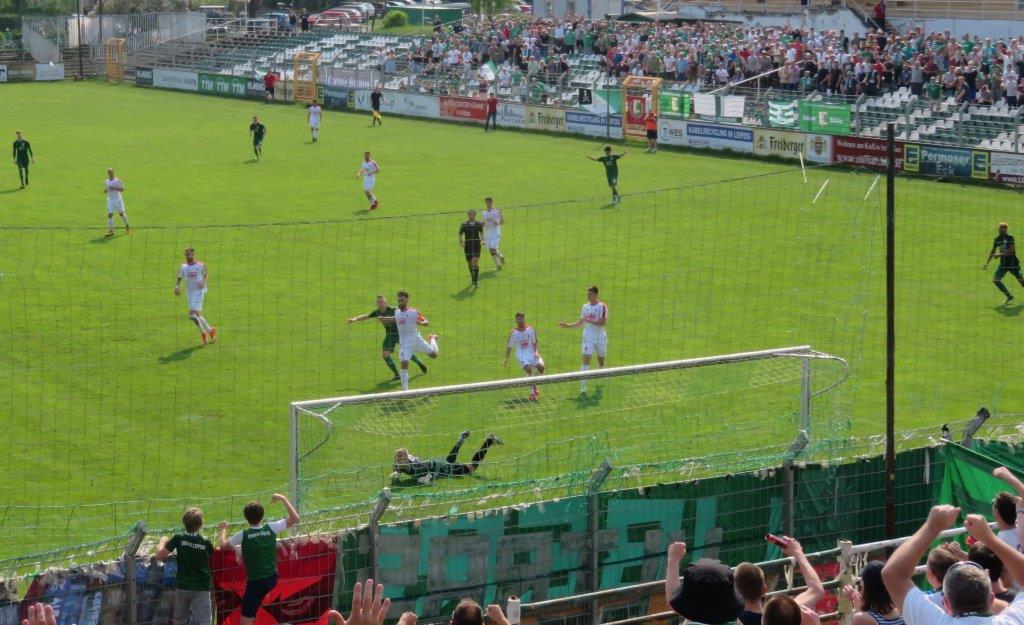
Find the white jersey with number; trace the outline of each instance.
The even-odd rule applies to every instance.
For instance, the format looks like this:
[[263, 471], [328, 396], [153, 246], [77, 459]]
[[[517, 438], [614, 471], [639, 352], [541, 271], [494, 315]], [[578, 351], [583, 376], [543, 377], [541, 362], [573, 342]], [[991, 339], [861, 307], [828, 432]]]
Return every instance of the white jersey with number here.
[[497, 208], [483, 210], [482, 219], [486, 227], [486, 234], [487, 246], [490, 248], [495, 248], [500, 240], [502, 216], [501, 210]]
[[599, 301], [593, 304], [586, 303], [582, 306], [581, 313], [581, 318], [586, 322], [583, 331], [583, 339], [586, 341], [602, 341], [606, 340], [606, 333], [604, 325], [596, 325], [596, 322], [603, 320], [607, 321], [608, 313], [607, 307], [603, 302]]
[[538, 351], [537, 337], [535, 329], [531, 325], [526, 325], [524, 329], [514, 328], [511, 330], [508, 342], [508, 347], [515, 350], [517, 359], [521, 366], [528, 364], [533, 365], [543, 362], [540, 358]]
[[110, 179], [109, 178], [104, 181], [107, 200], [108, 209], [119, 209], [123, 208], [123, 201], [122, 194], [123, 184], [118, 178]]
[[309, 108], [309, 123], [310, 127], [315, 128], [319, 128], [320, 124], [322, 110], [320, 106], [314, 105]]
[[400, 343], [404, 344], [412, 342], [419, 338], [418, 322], [424, 319], [420, 312], [413, 308], [406, 308], [405, 310], [397, 309], [394, 315]]
[[179, 270], [179, 278], [185, 282], [187, 295], [191, 296], [195, 294], [206, 293], [206, 281], [207, 271], [205, 265], [202, 261], [197, 261], [192, 264], [182, 263]]

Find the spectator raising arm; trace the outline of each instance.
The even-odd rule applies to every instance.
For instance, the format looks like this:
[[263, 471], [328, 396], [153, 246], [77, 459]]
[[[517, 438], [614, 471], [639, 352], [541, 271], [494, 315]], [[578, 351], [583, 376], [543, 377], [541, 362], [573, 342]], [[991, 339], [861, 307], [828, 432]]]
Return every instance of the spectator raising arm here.
[[960, 513], [960, 508], [947, 505], [939, 505], [932, 508], [924, 524], [908, 540], [898, 547], [883, 568], [882, 575], [883, 581], [896, 607], [902, 611], [905, 598], [914, 587], [912, 577], [917, 566], [938, 534], [951, 527], [956, 521]]
[[997, 538], [985, 518], [980, 515], [967, 515], [964, 526], [972, 537], [990, 548], [1003, 563], [1005, 569], [1012, 577], [1017, 584], [1024, 582], [1024, 554]]
[[281, 503], [286, 509], [288, 513], [286, 520], [287, 527], [292, 527], [299, 522], [300, 518], [298, 513], [288, 498], [282, 494], [273, 494], [270, 500], [272, 502]]
[[665, 585], [665, 593], [666, 601], [671, 602], [681, 584], [679, 566], [687, 551], [687, 545], [683, 542], [674, 542], [669, 545], [667, 555]]
[[1024, 483], [1018, 478], [1007, 468], [1002, 466], [997, 468], [993, 472], [993, 476], [1009, 485], [1019, 497], [1024, 497]]
[[[354, 586], [352, 597], [352, 608], [349, 618], [345, 619], [340, 612], [333, 610], [328, 612], [328, 625], [383, 625], [392, 601], [384, 598], [383, 584], [374, 585], [373, 579], [367, 579], [365, 586], [358, 582]], [[415, 614], [411, 622], [404, 613], [403, 616], [404, 624], [415, 625]]]
[[825, 596], [825, 590], [819, 576], [807, 558], [800, 543], [795, 538], [784, 537], [788, 542], [787, 546], [782, 549], [783, 554], [794, 559], [806, 583], [806, 590], [793, 598], [800, 606], [813, 607]]

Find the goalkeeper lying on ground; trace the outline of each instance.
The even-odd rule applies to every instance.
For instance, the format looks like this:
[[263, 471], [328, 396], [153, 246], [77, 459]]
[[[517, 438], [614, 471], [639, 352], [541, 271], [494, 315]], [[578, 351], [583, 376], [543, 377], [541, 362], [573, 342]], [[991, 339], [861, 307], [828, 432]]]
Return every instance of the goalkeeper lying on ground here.
[[442, 459], [421, 459], [412, 455], [403, 447], [395, 451], [394, 471], [391, 476], [392, 481], [396, 482], [402, 479], [402, 473], [422, 484], [428, 484], [433, 478], [469, 475], [476, 471], [480, 464], [484, 459], [490, 447], [495, 444], [500, 445], [504, 443], [494, 434], [489, 434], [479, 450], [473, 456], [470, 463], [458, 463], [456, 460], [461, 447], [470, 434], [470, 430], [466, 430], [461, 433], [459, 438], [447, 456]]

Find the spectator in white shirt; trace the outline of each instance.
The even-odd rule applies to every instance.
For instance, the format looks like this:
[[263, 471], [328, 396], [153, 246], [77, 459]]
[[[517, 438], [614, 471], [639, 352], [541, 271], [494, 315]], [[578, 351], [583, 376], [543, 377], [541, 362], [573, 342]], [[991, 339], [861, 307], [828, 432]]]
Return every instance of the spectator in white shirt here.
[[[1004, 491], [997, 494], [992, 501], [992, 514], [999, 528], [998, 538], [1018, 551], [1021, 544], [1018, 533], [1021, 528], [1017, 524], [1017, 510], [1016, 499], [1013, 494]], [[993, 471], [993, 476], [1011, 486], [1018, 497], [1024, 497], [1024, 482], [1015, 476], [1005, 467], [999, 467]]]

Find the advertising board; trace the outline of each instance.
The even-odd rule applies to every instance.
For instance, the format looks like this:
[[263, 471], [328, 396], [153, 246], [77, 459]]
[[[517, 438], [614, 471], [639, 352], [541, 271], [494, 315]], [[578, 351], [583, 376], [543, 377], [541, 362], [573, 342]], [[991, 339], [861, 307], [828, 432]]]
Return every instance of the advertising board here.
[[964, 148], [944, 147], [907, 143], [904, 147], [904, 157], [903, 170], [909, 172], [930, 175], [950, 176], [966, 178], [989, 179], [989, 152], [984, 150], [975, 150]]
[[460, 97], [444, 96], [440, 96], [439, 117], [443, 119], [447, 119], [459, 121], [476, 121], [481, 122], [485, 121], [487, 112], [487, 105], [485, 100]]
[[991, 152], [990, 159], [990, 176], [993, 181], [1015, 185], [1024, 185], [1024, 155], [1011, 153], [997, 152]]
[[153, 70], [153, 86], [170, 89], [182, 90], [198, 92], [198, 84], [198, 74], [194, 72], [158, 68]]
[[198, 78], [198, 92], [241, 98], [246, 97], [248, 79], [241, 76], [232, 76], [220, 74], [199, 73]]
[[[887, 159], [887, 146], [885, 140], [872, 138], [851, 136], [834, 136], [832, 147], [832, 163], [882, 170], [886, 169]], [[895, 165], [897, 169], [903, 168], [904, 146], [900, 141], [895, 143]]]
[[137, 86], [153, 86], [153, 69], [145, 67], [136, 67], [135, 72], [135, 81]]
[[570, 133], [598, 137], [607, 137], [617, 139], [622, 139], [622, 116], [614, 115], [608, 117], [582, 111], [567, 110], [565, 114], [565, 130]]
[[566, 129], [566, 123], [565, 110], [555, 108], [532, 106], [526, 105], [526, 128], [530, 129], [547, 131], [552, 132], [564, 133]]
[[753, 152], [754, 133], [752, 129], [739, 126], [731, 126], [694, 122], [687, 122], [685, 126], [687, 145], [691, 147], [721, 149], [727, 149], [735, 151], [749, 153]]
[[762, 156], [772, 156], [798, 160], [805, 151], [806, 137], [805, 133], [766, 128], [755, 128], [754, 133], [753, 153]]
[[497, 113], [496, 122], [499, 127], [514, 128], [519, 128], [521, 129], [526, 127], [526, 105], [509, 102], [499, 102], [497, 109]]

